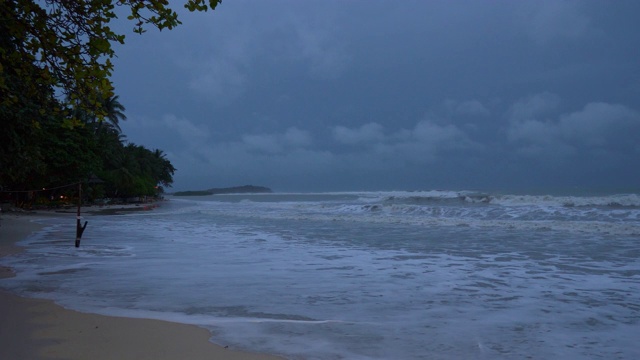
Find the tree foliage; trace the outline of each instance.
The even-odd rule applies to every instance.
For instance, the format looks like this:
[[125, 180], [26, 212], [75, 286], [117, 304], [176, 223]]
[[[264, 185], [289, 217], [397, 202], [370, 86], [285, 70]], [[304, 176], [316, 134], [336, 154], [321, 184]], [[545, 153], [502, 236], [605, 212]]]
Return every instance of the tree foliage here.
[[[116, 8], [129, 8], [128, 19], [135, 22], [134, 32], [143, 34], [148, 26], [160, 29], [171, 29], [181, 23], [175, 10], [170, 7], [168, 0], [1, 0], [0, 4], [0, 24], [3, 40], [0, 56], [3, 60], [0, 69], [0, 105], [7, 108], [19, 109], [21, 100], [11, 91], [12, 81], [11, 76], [18, 76], [27, 87], [26, 92], [38, 91], [38, 87], [50, 87], [63, 99], [57, 111], [61, 113], [75, 107], [94, 114], [101, 120], [108, 114], [101, 97], [112, 97], [114, 90], [110, 77], [113, 70], [111, 59], [115, 54], [112, 44], [124, 44], [125, 35], [116, 33], [109, 25], [117, 18]], [[188, 0], [183, 6], [190, 11], [214, 10], [221, 0]], [[79, 125], [82, 121], [72, 114], [65, 116], [65, 126]]]
[[[27, 102], [27, 110], [21, 113], [11, 114], [3, 113], [3, 130], [0, 134], [0, 190], [21, 195], [22, 191], [63, 187], [58, 192], [70, 191], [74, 196], [76, 189], [75, 183], [86, 181], [90, 175], [97, 175], [103, 182], [99, 184], [88, 185], [92, 191], [87, 193], [93, 198], [107, 197], [112, 198], [125, 198], [157, 195], [163, 191], [163, 186], [171, 186], [175, 169], [162, 151], [157, 149], [151, 150], [139, 145], [127, 142], [125, 137], [115, 125], [109, 122], [97, 122], [93, 117], [86, 114], [78, 117], [84, 120], [83, 125], [72, 128], [62, 126], [64, 119], [57, 113], [29, 111], [29, 108], [38, 105]], [[111, 102], [110, 108], [122, 117], [124, 109], [116, 97], [103, 100]], [[57, 101], [49, 96], [52, 108]], [[51, 195], [47, 189], [41, 193]], [[107, 118], [116, 114], [106, 114]]]
[[[114, 45], [124, 43], [126, 35], [115, 32], [110, 26], [119, 14], [128, 13], [127, 18], [134, 22], [133, 31], [142, 35], [148, 27], [171, 29], [181, 23], [175, 10], [170, 7], [168, 0], [0, 0], [0, 115], [2, 130], [0, 134], [0, 189], [3, 193], [46, 188], [60, 188], [62, 192], [67, 185], [82, 182], [92, 175], [97, 175], [105, 181], [89, 190], [92, 197], [130, 197], [157, 194], [165, 186], [171, 186], [175, 169], [161, 150], [152, 150], [127, 142], [119, 126], [120, 121], [126, 120], [125, 110], [115, 93], [110, 77], [114, 68], [111, 59], [115, 56]], [[187, 0], [183, 6], [190, 11], [214, 10], [222, 0]]]
[[[129, 19], [136, 21], [134, 31], [142, 34], [147, 26], [170, 29], [179, 24], [176, 12], [170, 8], [166, 0], [115, 1], [111, 0], [1, 0], [0, 5], [0, 143], [0, 190], [16, 192], [36, 189], [62, 187], [86, 180], [92, 174], [100, 176], [105, 182], [95, 186], [91, 196], [122, 197], [154, 195], [165, 186], [170, 186], [175, 169], [160, 150], [152, 150], [127, 142], [119, 127], [120, 121], [125, 120], [124, 108], [115, 94], [109, 77], [113, 68], [109, 59], [115, 55], [111, 44], [124, 42], [124, 35], [115, 33], [108, 25], [116, 18], [116, 8], [121, 7], [130, 9]], [[215, 8], [221, 0], [190, 0], [184, 6], [191, 11], [201, 11]]]

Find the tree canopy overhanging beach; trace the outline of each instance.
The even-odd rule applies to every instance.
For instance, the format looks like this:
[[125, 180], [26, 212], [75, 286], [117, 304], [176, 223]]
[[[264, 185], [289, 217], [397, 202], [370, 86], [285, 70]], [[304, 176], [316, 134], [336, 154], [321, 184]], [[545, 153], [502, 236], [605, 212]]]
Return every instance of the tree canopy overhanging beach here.
[[[116, 56], [112, 44], [124, 44], [125, 35], [116, 33], [110, 26], [111, 22], [118, 19], [118, 8], [127, 8], [131, 11], [127, 18], [135, 23], [134, 32], [141, 34], [150, 26], [160, 30], [173, 28], [181, 24], [176, 11], [171, 8], [167, 0], [153, 1], [138, 1], [90, 0], [80, 1], [48, 0], [44, 2], [29, 0], [10, 0], [0, 3], [0, 13], [3, 38], [2, 51], [3, 64], [0, 68], [0, 88], [3, 92], [3, 106], [10, 106], [19, 100], [20, 94], [11, 92], [13, 83], [18, 80], [23, 83], [24, 90], [36, 93], [42, 88], [55, 88], [56, 94], [66, 96], [62, 104], [93, 113], [101, 119], [108, 115], [103, 98], [113, 96], [114, 89], [110, 77], [114, 68], [110, 59]], [[183, 6], [190, 11], [206, 11], [215, 8], [222, 0], [188, 0]], [[82, 119], [69, 115], [65, 120], [69, 123], [79, 125]], [[11, 77], [12, 73], [18, 74], [18, 78]]]

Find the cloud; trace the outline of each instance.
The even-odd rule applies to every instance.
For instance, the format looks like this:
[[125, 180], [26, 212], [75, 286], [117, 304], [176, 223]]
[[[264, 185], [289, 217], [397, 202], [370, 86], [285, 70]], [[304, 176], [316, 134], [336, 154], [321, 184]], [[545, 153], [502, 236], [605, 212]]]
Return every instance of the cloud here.
[[528, 120], [516, 121], [512, 122], [507, 132], [508, 140], [512, 142], [518, 142], [518, 141], [534, 143], [549, 143], [555, 141], [559, 134], [558, 133], [555, 125], [548, 122], [526, 119]]
[[537, 118], [540, 116], [551, 113], [557, 109], [560, 104], [560, 97], [555, 94], [547, 92], [536, 94], [520, 100], [510, 107], [509, 113], [510, 121], [515, 122], [529, 120]]
[[300, 49], [300, 55], [309, 62], [310, 69], [312, 74], [323, 78], [332, 79], [337, 77], [343, 73], [349, 62], [349, 57], [339, 45], [334, 41], [338, 40], [321, 31], [298, 28], [298, 32]]
[[310, 135], [308, 131], [301, 130], [295, 127], [292, 127], [287, 129], [283, 136], [283, 140], [287, 143], [292, 146], [301, 148], [304, 147], [308, 147], [312, 145], [312, 140]]
[[467, 142], [466, 135], [454, 125], [446, 125], [442, 126], [426, 120], [418, 123], [411, 133], [412, 137], [412, 140], [432, 147], [451, 148], [457, 147], [463, 143]]
[[219, 104], [227, 104], [235, 99], [242, 94], [247, 84], [247, 76], [241, 68], [239, 64], [227, 59], [222, 58], [220, 59], [210, 59], [201, 64], [195, 65], [191, 68], [196, 70], [195, 71], [188, 83], [189, 88], [199, 94]]
[[[310, 184], [328, 173], [336, 170], [331, 169], [335, 162], [335, 157], [330, 151], [313, 149], [310, 135], [307, 131], [294, 128], [290, 128], [281, 133], [247, 134], [240, 136], [238, 140], [212, 143], [208, 146], [185, 150], [176, 155], [177, 164], [189, 169], [189, 176], [179, 180], [186, 187], [221, 186], [228, 186], [251, 183], [269, 186], [277, 186], [284, 183]], [[204, 183], [208, 185], [188, 185]]]
[[[517, 184], [530, 178], [532, 165], [539, 171], [538, 178], [570, 177], [563, 172], [572, 166], [574, 180], [606, 167], [617, 170], [599, 174], [603, 188], [616, 176], [632, 180], [639, 152], [637, 114], [638, 77], [636, 15], [639, 5], [634, 2], [603, 2], [583, 0], [502, 1], [488, 5], [483, 2], [383, 1], [379, 2], [335, 1], [229, 1], [210, 14], [182, 12], [183, 25], [170, 32], [149, 31], [144, 37], [128, 36], [127, 45], [118, 50], [114, 80], [130, 120], [122, 124], [126, 135], [135, 143], [164, 150], [178, 169], [179, 181], [197, 181], [214, 177], [223, 182], [263, 182], [267, 185], [281, 173], [280, 183], [301, 183], [296, 178], [318, 173], [316, 183], [359, 184], [364, 177], [374, 184], [410, 183], [412, 188], [423, 186], [435, 176], [471, 179], [484, 176], [490, 184], [499, 172], [502, 184]], [[561, 166], [545, 165], [556, 158]]]
[[282, 134], [251, 134], [242, 136], [242, 144], [250, 151], [255, 151], [270, 154], [275, 154], [282, 153], [285, 151], [291, 151], [292, 149], [303, 148], [310, 146], [312, 142], [311, 137], [308, 132], [293, 127], [288, 129]]
[[537, 45], [544, 45], [552, 41], [563, 40], [573, 40], [578, 39], [585, 35], [589, 29], [590, 20], [583, 12], [580, 1], [574, 0], [544, 0], [546, 1], [526, 2], [520, 2], [518, 12], [518, 21], [524, 26], [524, 30], [528, 37], [534, 41]]
[[369, 123], [357, 128], [350, 128], [339, 126], [333, 128], [333, 136], [335, 140], [343, 144], [364, 146], [364, 149], [353, 150], [351, 157], [359, 157], [362, 162], [382, 160], [393, 163], [408, 161], [421, 163], [430, 162], [436, 160], [438, 155], [449, 151], [472, 148], [479, 146], [469, 139], [467, 135], [453, 124], [441, 125], [431, 120], [421, 120], [411, 129], [400, 129], [394, 132], [385, 134], [381, 125], [374, 123]]
[[306, 8], [304, 12], [290, 13], [288, 26], [294, 36], [289, 46], [289, 51], [286, 55], [292, 59], [306, 62], [312, 75], [318, 78], [327, 79], [335, 79], [345, 72], [352, 60], [344, 39], [341, 35], [342, 24], [329, 13], [316, 14], [312, 11], [310, 17]]
[[507, 132], [508, 141], [517, 144], [517, 153], [526, 157], [539, 158], [555, 158], [559, 160], [575, 154], [576, 150], [573, 146], [566, 144], [560, 136], [557, 127], [554, 123], [535, 120], [514, 121], [510, 126]]
[[480, 101], [476, 100], [471, 100], [460, 102], [451, 99], [447, 99], [444, 104], [449, 114], [455, 115], [470, 116], [485, 116], [490, 114], [490, 112]]
[[[225, 17], [219, 17], [213, 22], [205, 17], [194, 16], [194, 14], [184, 14], [189, 17], [188, 22], [194, 22], [187, 25], [198, 32], [197, 40], [193, 38], [180, 38], [177, 49], [173, 49], [175, 61], [186, 73], [187, 85], [189, 90], [217, 105], [227, 105], [231, 103], [243, 94], [249, 85], [249, 71], [260, 51], [261, 47], [255, 45], [261, 43], [260, 38], [264, 32], [254, 30], [254, 24], [245, 16], [238, 17], [233, 20]], [[233, 7], [227, 10], [234, 12], [241, 10]]]
[[369, 143], [384, 140], [385, 136], [383, 132], [383, 127], [377, 123], [369, 123], [357, 128], [352, 129], [342, 126], [337, 126], [333, 128], [333, 138], [340, 143], [352, 145], [364, 143]]
[[439, 125], [430, 120], [424, 120], [417, 123], [415, 127], [411, 130], [400, 130], [391, 137], [398, 140], [386, 146], [385, 152], [393, 151], [398, 160], [406, 159], [412, 162], [421, 163], [431, 162], [437, 160], [439, 155], [443, 155], [448, 152], [456, 150], [461, 150], [473, 148], [478, 148], [479, 145], [470, 140], [467, 135], [456, 126], [451, 124], [445, 125]]
[[[195, 142], [200, 144], [171, 153], [171, 159], [177, 161], [181, 167], [194, 168], [188, 172], [201, 176], [208, 173], [211, 181], [240, 182], [244, 183], [254, 178], [270, 183], [275, 183], [285, 178], [291, 181], [317, 182], [316, 177], [323, 178], [329, 173], [337, 173], [333, 180], [346, 176], [353, 176], [359, 172], [384, 171], [412, 164], [426, 164], [439, 159], [441, 155], [458, 150], [478, 149], [478, 145], [473, 143], [460, 129], [453, 125], [441, 125], [429, 120], [418, 121], [413, 128], [385, 132], [383, 127], [376, 123], [370, 123], [354, 128], [340, 126], [333, 128], [332, 138], [344, 145], [350, 145], [341, 152], [331, 148], [329, 144], [320, 149], [312, 140], [311, 132], [291, 126], [284, 131], [269, 133], [245, 134], [233, 141], [211, 143], [208, 139], [208, 134], [197, 137], [200, 129], [186, 120], [167, 116], [167, 122], [174, 130], [184, 127], [179, 134], [180, 138], [189, 138], [196, 136]], [[328, 144], [321, 140], [319, 144]], [[186, 178], [180, 181], [191, 181]]]
[[587, 103], [582, 110], [563, 114], [549, 114], [551, 110], [556, 109], [560, 98], [551, 94], [540, 94], [516, 103], [511, 109], [507, 137], [508, 141], [517, 146], [517, 151], [521, 154], [534, 157], [546, 157], [565, 158], [576, 154], [580, 152], [597, 151], [601, 153], [603, 147], [608, 147], [608, 151], [614, 149], [618, 151], [633, 151], [635, 144], [626, 135], [640, 131], [640, 113], [623, 105], [600, 102]]
[[640, 124], [640, 114], [637, 112], [625, 106], [618, 104], [611, 104], [600, 102], [587, 104], [582, 110], [561, 116], [558, 123], [558, 129], [564, 138], [573, 140], [588, 146], [604, 146], [623, 139], [624, 135], [637, 131]]
[[177, 134], [182, 141], [188, 144], [199, 144], [205, 141], [209, 138], [210, 134], [207, 128], [202, 125], [197, 125], [185, 118], [180, 118], [172, 114], [165, 114], [162, 118], [162, 124], [170, 131], [168, 133]]
[[[229, 106], [238, 100], [261, 81], [265, 81], [264, 77], [254, 75], [256, 71], [278, 71], [283, 68], [290, 69], [304, 67], [312, 77], [324, 79], [334, 79], [341, 75], [347, 68], [351, 58], [340, 32], [342, 24], [327, 13], [318, 14], [303, 6], [285, 6], [281, 4], [265, 4], [235, 3], [220, 10], [226, 12], [226, 16], [215, 17], [215, 21], [186, 14], [194, 24], [190, 25], [199, 32], [197, 39], [182, 39], [186, 50], [172, 55], [186, 74], [186, 85], [190, 91], [218, 106]], [[280, 21], [272, 22], [272, 17], [277, 17]]]
[[274, 154], [277, 153], [281, 153], [284, 149], [283, 145], [276, 136], [273, 135], [263, 134], [261, 135], [242, 135], [242, 141], [244, 145], [246, 145], [247, 149], [259, 152], [270, 153]]
[[151, 148], [162, 148], [165, 152], [190, 150], [206, 145], [211, 136], [211, 133], [205, 124], [197, 124], [184, 117], [179, 117], [173, 114], [168, 113], [156, 118], [134, 114], [129, 116], [129, 120], [122, 125], [124, 133], [128, 135], [127, 138], [131, 142]]

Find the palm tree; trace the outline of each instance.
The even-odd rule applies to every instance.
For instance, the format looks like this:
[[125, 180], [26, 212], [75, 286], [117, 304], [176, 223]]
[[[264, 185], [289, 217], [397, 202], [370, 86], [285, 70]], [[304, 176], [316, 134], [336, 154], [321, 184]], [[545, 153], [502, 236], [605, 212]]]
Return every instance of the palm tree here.
[[170, 186], [173, 182], [173, 174], [175, 173], [176, 169], [166, 157], [163, 151], [156, 148], [153, 153], [156, 163], [159, 167], [157, 172], [158, 180], [162, 185], [166, 186]]
[[86, 110], [79, 108], [74, 108], [72, 116], [81, 121], [87, 126], [91, 127], [95, 135], [103, 132], [117, 132], [119, 135], [122, 131], [118, 122], [128, 119], [124, 113], [125, 107], [119, 102], [119, 98], [118, 94], [113, 96], [104, 98], [101, 101], [105, 116], [104, 120], [99, 120], [97, 114], [87, 112]]
[[124, 114], [125, 108], [119, 101], [119, 95], [114, 95], [103, 100], [103, 104], [102, 105], [106, 113], [106, 120], [116, 129], [121, 133], [121, 129], [118, 122], [123, 121], [127, 119], [126, 115]]

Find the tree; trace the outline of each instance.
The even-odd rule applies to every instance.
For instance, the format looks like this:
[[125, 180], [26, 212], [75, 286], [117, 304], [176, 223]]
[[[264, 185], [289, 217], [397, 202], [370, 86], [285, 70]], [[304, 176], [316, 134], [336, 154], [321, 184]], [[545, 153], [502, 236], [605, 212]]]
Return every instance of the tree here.
[[[125, 114], [124, 115], [125, 108], [119, 101], [119, 95], [106, 97], [102, 102], [102, 106], [105, 112], [105, 120], [119, 132], [122, 132], [119, 124], [121, 120], [126, 120], [127, 118]], [[102, 122], [99, 122], [97, 131], [100, 131], [101, 129]]]
[[176, 170], [167, 158], [162, 150], [156, 149], [153, 153], [155, 170], [155, 174], [157, 179], [157, 183], [158, 183], [164, 186], [170, 186], [173, 182], [173, 175]]
[[[110, 59], [116, 54], [111, 45], [115, 43], [124, 44], [125, 35], [114, 32], [109, 25], [116, 16], [116, 7], [128, 7], [130, 11], [129, 20], [135, 21], [134, 32], [142, 34], [147, 26], [153, 26], [160, 30], [173, 28], [181, 23], [176, 12], [170, 7], [168, 0], [1, 0], [0, 4], [0, 21], [4, 39], [0, 53], [3, 63], [0, 67], [0, 92], [7, 95], [0, 99], [0, 106], [16, 110], [20, 109], [19, 99], [11, 90], [12, 78], [7, 69], [17, 74], [25, 85], [32, 89], [43, 87], [52, 88], [65, 99], [56, 110], [67, 113], [64, 124], [71, 126], [80, 124], [80, 120], [70, 111], [71, 107], [79, 108], [95, 115], [101, 120], [108, 115], [102, 99], [113, 97], [113, 86], [110, 79], [113, 69]], [[214, 10], [222, 0], [188, 0], [183, 6], [190, 11], [201, 11]]]
[[151, 151], [143, 146], [132, 144], [124, 145], [120, 144], [119, 153], [120, 155], [115, 162], [109, 163], [103, 168], [99, 174], [100, 179], [106, 180], [106, 194], [111, 197], [118, 197], [123, 198], [139, 196], [154, 196], [163, 191], [160, 186], [171, 186], [175, 169], [169, 161], [165, 157], [161, 150], [157, 150]]
[[9, 36], [7, 25], [4, 21], [0, 21], [0, 68], [2, 72], [0, 79], [0, 117], [2, 124], [2, 129], [0, 133], [0, 187], [14, 187], [18, 184], [24, 183], [31, 175], [44, 172], [45, 163], [42, 149], [39, 145], [43, 130], [41, 124], [50, 120], [50, 113], [59, 106], [55, 100], [52, 88], [39, 82], [28, 84], [22, 79], [28, 78], [37, 79], [41, 77], [42, 70], [32, 64], [26, 63], [19, 67], [14, 67], [11, 61], [4, 54], [13, 52], [19, 45], [16, 39]]
[[[41, 189], [45, 187], [62, 187], [86, 179], [89, 174], [97, 174], [108, 182], [103, 186], [113, 189], [112, 193], [131, 196], [154, 195], [158, 184], [170, 186], [175, 169], [163, 155], [133, 144], [126, 145], [118, 124], [127, 117], [109, 78], [113, 69], [110, 59], [115, 55], [112, 44], [124, 42], [125, 36], [112, 31], [108, 24], [116, 17], [116, 7], [129, 8], [129, 19], [135, 21], [134, 32], [143, 33], [148, 26], [169, 30], [180, 23], [176, 12], [171, 9], [167, 0], [0, 0], [0, 119], [2, 123], [0, 134], [0, 190], [13, 191]], [[188, 0], [184, 6], [191, 11], [204, 11], [215, 8], [222, 0]]]

